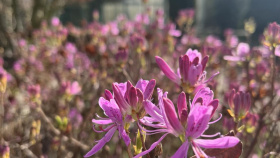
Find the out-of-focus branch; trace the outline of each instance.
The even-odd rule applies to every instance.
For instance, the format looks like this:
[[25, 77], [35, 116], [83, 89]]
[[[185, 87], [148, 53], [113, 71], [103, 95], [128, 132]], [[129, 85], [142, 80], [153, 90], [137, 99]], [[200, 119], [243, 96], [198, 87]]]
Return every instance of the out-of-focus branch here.
[[[51, 131], [56, 135], [61, 135], [60, 129], [59, 131], [54, 125], [53, 125], [51, 121], [46, 115], [40, 106], [37, 110], [41, 117], [47, 124], [50, 128]], [[77, 140], [74, 138], [65, 136], [64, 134], [63, 136], [63, 140], [68, 142], [74, 145], [75, 146], [79, 147], [83, 150], [86, 151], [90, 149], [90, 147]]]

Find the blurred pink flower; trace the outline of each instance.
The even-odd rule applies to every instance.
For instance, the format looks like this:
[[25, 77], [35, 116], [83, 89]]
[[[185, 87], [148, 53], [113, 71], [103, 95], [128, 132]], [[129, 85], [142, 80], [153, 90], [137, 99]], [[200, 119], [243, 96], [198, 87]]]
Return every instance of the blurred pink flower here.
[[234, 55], [232, 56], [224, 56], [225, 61], [226, 60], [233, 61], [245, 61], [247, 56], [250, 54], [250, 46], [246, 43], [239, 43], [235, 52], [231, 53]]
[[53, 17], [51, 20], [51, 25], [55, 27], [59, 26], [60, 22], [59, 18], [57, 17]]
[[68, 82], [64, 82], [61, 84], [61, 88], [62, 92], [68, 94], [73, 95], [77, 95], [79, 92], [80, 94], [81, 88], [78, 82], [76, 81], [75, 80], [72, 84], [70, 81], [66, 81]]
[[250, 108], [251, 104], [251, 97], [249, 93], [245, 93], [241, 91], [237, 92], [233, 89], [230, 94], [229, 99], [228, 97], [228, 102], [231, 110], [228, 110], [230, 114], [235, 120], [236, 121], [238, 121], [244, 118], [247, 114]]

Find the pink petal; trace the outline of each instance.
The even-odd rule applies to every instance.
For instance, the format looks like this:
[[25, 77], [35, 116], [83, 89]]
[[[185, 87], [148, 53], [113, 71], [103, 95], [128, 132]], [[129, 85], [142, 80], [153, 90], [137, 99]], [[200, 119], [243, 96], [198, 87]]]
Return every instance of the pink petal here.
[[130, 81], [127, 81], [126, 89], [125, 93], [124, 98], [128, 98], [129, 89], [134, 86], [132, 84]]
[[189, 147], [189, 142], [187, 141], [185, 142], [184, 142], [176, 152], [171, 158], [187, 158], [188, 151]]
[[212, 112], [213, 108], [210, 106], [201, 106], [197, 105], [199, 106], [194, 106], [191, 110], [188, 119], [188, 124], [186, 132], [186, 136], [188, 137], [189, 136], [193, 138], [196, 138], [202, 135], [207, 128], [208, 127], [208, 123], [210, 119], [210, 116]]
[[193, 140], [192, 142], [192, 148], [197, 158], [198, 157], [203, 157], [208, 158], [208, 157], [205, 153], [200, 147], [201, 146], [198, 146]]
[[123, 127], [120, 127], [119, 130], [119, 132], [127, 147], [128, 145], [129, 147], [130, 142], [131, 144], [131, 140], [129, 136], [130, 135], [128, 135]]
[[163, 101], [166, 115], [169, 122], [173, 129], [178, 133], [179, 133], [183, 132], [183, 128], [180, 122], [176, 113], [174, 105], [171, 100], [170, 100], [167, 98], [163, 98]]
[[105, 95], [106, 100], [114, 99], [113, 98], [113, 97], [112, 93], [108, 90], [106, 89], [104, 93]]
[[135, 87], [139, 89], [144, 93], [145, 90], [149, 82], [150, 81], [146, 80], [141, 79], [136, 83]]
[[151, 79], [153, 80], [150, 80], [145, 89], [144, 94], [144, 100], [149, 99], [151, 99], [154, 89], [154, 88], [156, 84], [156, 80], [155, 79]]
[[229, 148], [233, 147], [239, 143], [240, 141], [237, 137], [231, 136], [226, 136], [224, 137], [223, 137], [215, 139], [210, 140], [206, 139], [196, 139], [194, 140], [197, 145], [203, 148]]
[[178, 110], [178, 114], [180, 119], [183, 119], [181, 117], [183, 109], [184, 110], [188, 110], [187, 105], [186, 96], [184, 92], [181, 92], [178, 98], [177, 104]]
[[191, 85], [195, 85], [198, 80], [200, 75], [202, 72], [202, 65], [200, 64], [196, 65], [198, 66], [192, 65], [191, 65], [189, 70], [188, 73], [188, 81], [189, 81]]
[[106, 115], [114, 122], [122, 123], [122, 115], [118, 106], [114, 100], [115, 99], [111, 99], [110, 102], [102, 97], [99, 99], [99, 103], [100, 107], [104, 110], [105, 115]]
[[130, 89], [128, 91], [128, 99], [127, 97], [128, 101], [128, 102], [130, 105], [131, 106], [136, 108], [136, 107], [138, 100], [137, 95], [137, 91], [135, 87], [130, 87]]
[[209, 59], [209, 57], [207, 56], [205, 56], [202, 61], [201, 63], [202, 65], [202, 71], [204, 71], [207, 63]]
[[81, 91], [81, 87], [80, 87], [78, 82], [76, 81], [72, 83], [71, 88], [71, 94], [75, 95], [79, 93]]
[[213, 108], [213, 110], [210, 118], [212, 118], [212, 117], [214, 114], [219, 104], [219, 100], [217, 99], [215, 99], [211, 101], [208, 105], [208, 106], [212, 106]]
[[144, 101], [143, 104], [145, 109], [148, 114], [159, 122], [162, 122], [163, 120], [162, 116], [159, 114], [161, 113], [157, 106], [155, 106], [152, 102], [148, 101]]
[[110, 129], [101, 140], [99, 140], [97, 144], [83, 157], [89, 157], [93, 155], [101, 149], [106, 143], [110, 141], [115, 132], [116, 131], [117, 127], [113, 127], [115, 128]]
[[127, 87], [127, 82], [122, 83], [118, 83], [116, 82], [112, 84], [117, 86], [119, 90], [123, 97], [124, 96], [125, 96], [126, 91], [128, 90]]
[[211, 102], [213, 100], [214, 94], [212, 90], [209, 89], [211, 88], [206, 87], [205, 88], [201, 88], [196, 94], [192, 102], [192, 106], [190, 107], [193, 107], [197, 102], [201, 102], [201, 104], [205, 106], [209, 104], [209, 102]]
[[158, 65], [164, 74], [172, 81], [178, 84], [180, 84], [180, 79], [169, 66], [163, 59], [157, 56], [155, 57], [156, 59], [156, 61]]
[[186, 55], [188, 55], [190, 62], [193, 62], [196, 57], [200, 58], [199, 59], [199, 63], [201, 59], [201, 53], [196, 50], [188, 49], [186, 53]]
[[185, 56], [181, 56], [179, 59], [179, 67], [181, 76], [185, 82], [188, 80], [188, 73], [190, 65], [190, 63], [189, 59], [187, 55], [183, 55]]
[[138, 104], [138, 105], [142, 106], [142, 105], [144, 98], [143, 94], [141, 90], [137, 88], [136, 92], [137, 90]]
[[122, 93], [117, 84], [114, 83], [113, 85], [114, 99], [116, 100], [117, 104], [122, 111], [124, 112], [129, 109], [130, 106], [129, 105], [124, 98], [124, 93], [122, 96]]

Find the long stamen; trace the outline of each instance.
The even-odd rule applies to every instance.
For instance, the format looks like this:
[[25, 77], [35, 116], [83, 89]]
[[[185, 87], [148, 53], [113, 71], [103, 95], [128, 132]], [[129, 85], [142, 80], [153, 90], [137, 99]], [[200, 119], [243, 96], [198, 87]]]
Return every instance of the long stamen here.
[[200, 136], [208, 138], [215, 137], [221, 135], [221, 133], [219, 131], [218, 133], [211, 135], [202, 135]]
[[93, 125], [93, 130], [98, 133], [100, 133], [108, 131], [115, 126], [114, 124], [110, 126], [109, 126], [104, 129], [100, 126], [99, 125], [100, 131], [96, 129], [95, 130], [95, 125]]
[[222, 114], [220, 112], [219, 116], [220, 114], [219, 118], [213, 121], [208, 123], [209, 124], [213, 124], [217, 122], [222, 118]]
[[205, 81], [204, 82], [204, 83], [208, 83], [210, 81], [216, 76], [220, 73], [218, 72], [217, 72], [210, 77], [210, 78]]

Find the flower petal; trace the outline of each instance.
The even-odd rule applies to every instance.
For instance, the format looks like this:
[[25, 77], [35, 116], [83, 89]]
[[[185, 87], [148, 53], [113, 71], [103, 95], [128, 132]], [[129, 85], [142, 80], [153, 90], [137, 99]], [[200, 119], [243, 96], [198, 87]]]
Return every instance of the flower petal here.
[[151, 117], [155, 119], [159, 122], [163, 122], [163, 119], [161, 115], [160, 116], [160, 111], [157, 106], [152, 103], [153, 102], [148, 101], [144, 101], [144, 102], [143, 104], [146, 111]]
[[240, 141], [237, 137], [231, 136], [226, 136], [224, 137], [223, 137], [215, 139], [210, 140], [208, 139], [196, 139], [194, 140], [197, 145], [203, 148], [230, 148], [234, 146], [240, 142]]
[[145, 90], [149, 82], [150, 81], [146, 80], [141, 79], [136, 83], [135, 87], [139, 89], [144, 93]]
[[114, 99], [113, 98], [113, 97], [112, 93], [108, 90], [106, 89], [104, 93], [105, 95], [106, 100]]
[[97, 144], [83, 157], [89, 157], [93, 155], [101, 149], [106, 143], [110, 141], [115, 132], [116, 131], [117, 127], [113, 127], [115, 128], [110, 129], [101, 140], [99, 140]]
[[206, 106], [213, 100], [214, 94], [212, 90], [211, 91], [209, 87], [204, 87], [206, 88], [201, 88], [196, 94], [192, 102], [192, 106], [190, 107], [192, 107], [197, 103], [199, 102], [201, 105]]
[[109, 117], [113, 122], [122, 123], [122, 115], [119, 108], [114, 99], [111, 99], [110, 102], [102, 97], [99, 99], [99, 103], [100, 107], [104, 110], [105, 115]]
[[190, 67], [190, 68], [188, 72], [188, 81], [189, 81], [191, 85], [195, 85], [195, 84], [198, 80], [200, 75], [202, 72], [202, 66], [201, 64], [195, 65], [192, 64]]
[[124, 141], [127, 147], [128, 145], [129, 147], [129, 145], [131, 142], [131, 140], [129, 136], [126, 132], [124, 128], [121, 126], [120, 126], [118, 130], [119, 130], [119, 133], [122, 138]]
[[157, 56], [155, 57], [156, 59], [156, 61], [158, 65], [164, 74], [172, 81], [178, 84], [179, 86], [180, 82], [180, 79], [169, 66], [163, 59]]
[[204, 71], [207, 63], [209, 59], [209, 56], [205, 56], [202, 61], [201, 63], [203, 68], [202, 67], [202, 71]]
[[121, 93], [123, 93], [119, 88], [117, 84], [113, 83], [113, 85], [114, 99], [116, 100], [117, 104], [122, 111], [125, 112], [129, 109], [130, 106], [129, 105], [124, 98], [124, 94]]
[[206, 129], [207, 129], [209, 120], [210, 120], [210, 116], [212, 112], [213, 108], [210, 106], [201, 106], [197, 105], [199, 106], [195, 106], [191, 109], [188, 120], [188, 126], [186, 132], [186, 136], [189, 137], [189, 136], [193, 138], [197, 138], [203, 134]]
[[149, 99], [151, 99], [154, 89], [154, 88], [156, 84], [156, 80], [154, 79], [152, 79], [152, 81], [151, 79], [145, 89], [144, 94], [144, 100]]
[[184, 142], [176, 152], [171, 158], [187, 158], [187, 155], [189, 147], [189, 142], [187, 141], [185, 142]]
[[170, 100], [167, 98], [163, 98], [163, 101], [166, 115], [169, 122], [173, 129], [178, 133], [183, 132], [183, 128], [180, 122], [176, 113], [174, 105], [171, 100]]
[[134, 107], [135, 109], [138, 101], [137, 95], [137, 91], [135, 87], [130, 87], [130, 89], [128, 91], [127, 99], [130, 106]]
[[190, 65], [190, 63], [189, 59], [187, 55], [184, 55], [180, 57], [179, 60], [179, 67], [181, 76], [185, 82], [186, 81], [188, 80], [188, 73]]
[[186, 98], [186, 94], [183, 92], [181, 92], [178, 98], [177, 104], [178, 110], [178, 114], [181, 121], [182, 119], [182, 114], [183, 110], [184, 110], [188, 111]]
[[205, 158], [203, 157], [208, 158], [208, 157], [205, 153], [200, 147], [201, 146], [198, 146], [193, 140], [192, 143], [192, 148], [197, 158], [198, 156], [200, 158], [201, 157]]
[[214, 114], [219, 104], [219, 100], [217, 99], [215, 99], [211, 101], [208, 105], [208, 106], [212, 106], [213, 108], [213, 110], [210, 118], [212, 118], [212, 117]]

